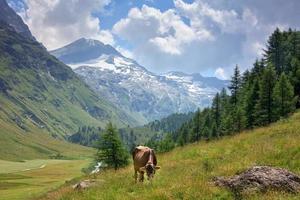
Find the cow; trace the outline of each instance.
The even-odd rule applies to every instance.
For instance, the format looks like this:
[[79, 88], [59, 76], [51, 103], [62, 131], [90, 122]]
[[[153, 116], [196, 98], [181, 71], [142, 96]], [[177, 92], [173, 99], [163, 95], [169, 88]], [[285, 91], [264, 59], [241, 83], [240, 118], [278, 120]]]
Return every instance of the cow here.
[[145, 146], [138, 146], [133, 150], [132, 154], [134, 166], [134, 175], [135, 181], [137, 184], [138, 174], [139, 172], [139, 181], [142, 182], [144, 181], [144, 173], [146, 172], [148, 180], [151, 181], [154, 176], [156, 170], [160, 169], [159, 165], [158, 167], [157, 164], [157, 160], [153, 149], [150, 148]]

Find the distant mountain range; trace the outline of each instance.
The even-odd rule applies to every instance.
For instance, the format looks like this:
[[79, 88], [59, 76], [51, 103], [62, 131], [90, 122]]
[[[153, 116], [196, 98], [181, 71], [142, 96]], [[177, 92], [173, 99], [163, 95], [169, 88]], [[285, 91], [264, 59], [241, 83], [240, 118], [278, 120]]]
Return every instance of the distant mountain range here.
[[69, 66], [92, 88], [100, 95], [112, 102], [138, 121], [144, 123], [167, 116], [173, 113], [184, 113], [194, 111], [198, 108], [202, 108], [209, 105], [215, 93], [226, 87], [227, 81], [221, 80], [214, 77], [204, 77], [199, 74], [187, 74], [180, 72], [171, 72], [159, 75], [152, 73], [132, 59], [125, 57], [110, 45], [106, 45], [99, 41], [90, 39], [81, 38], [66, 46], [50, 52], [52, 54]]

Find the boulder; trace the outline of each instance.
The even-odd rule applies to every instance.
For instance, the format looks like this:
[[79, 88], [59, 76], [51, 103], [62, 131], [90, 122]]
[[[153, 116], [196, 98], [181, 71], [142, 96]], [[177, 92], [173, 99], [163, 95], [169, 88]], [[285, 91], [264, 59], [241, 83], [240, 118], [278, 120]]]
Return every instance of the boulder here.
[[225, 187], [229, 189], [236, 194], [240, 194], [240, 192], [253, 190], [260, 191], [265, 191], [269, 189], [280, 190], [293, 193], [297, 193], [300, 192], [300, 177], [297, 175], [285, 169], [266, 166], [255, 166], [237, 175], [228, 178], [220, 177], [214, 178], [214, 182], [217, 186], [221, 186]]
[[81, 181], [78, 183], [72, 186], [73, 189], [76, 190], [80, 190], [88, 188], [97, 184], [96, 183], [94, 180], [84, 180], [82, 181]]

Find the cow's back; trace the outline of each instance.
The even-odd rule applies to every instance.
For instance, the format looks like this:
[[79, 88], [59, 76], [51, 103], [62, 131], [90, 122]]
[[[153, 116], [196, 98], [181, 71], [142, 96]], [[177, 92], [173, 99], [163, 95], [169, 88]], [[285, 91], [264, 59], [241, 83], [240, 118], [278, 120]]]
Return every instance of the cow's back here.
[[135, 170], [139, 170], [139, 168], [144, 167], [147, 163], [149, 159], [151, 151], [151, 149], [149, 147], [139, 146], [137, 147], [136, 147], [132, 153], [134, 165]]

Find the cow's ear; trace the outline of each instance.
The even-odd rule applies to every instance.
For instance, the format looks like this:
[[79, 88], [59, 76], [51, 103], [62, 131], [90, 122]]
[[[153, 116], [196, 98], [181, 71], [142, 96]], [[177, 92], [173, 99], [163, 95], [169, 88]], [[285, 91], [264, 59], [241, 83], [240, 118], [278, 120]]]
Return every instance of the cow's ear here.
[[140, 169], [139, 167], [139, 171], [145, 172], [146, 170], [146, 168], [145, 167], [141, 167]]
[[161, 168], [160, 166], [155, 166], [156, 171], [157, 170]]

